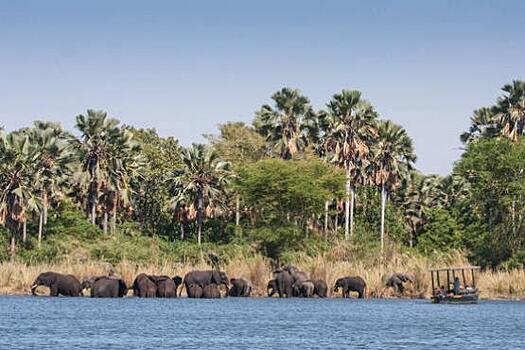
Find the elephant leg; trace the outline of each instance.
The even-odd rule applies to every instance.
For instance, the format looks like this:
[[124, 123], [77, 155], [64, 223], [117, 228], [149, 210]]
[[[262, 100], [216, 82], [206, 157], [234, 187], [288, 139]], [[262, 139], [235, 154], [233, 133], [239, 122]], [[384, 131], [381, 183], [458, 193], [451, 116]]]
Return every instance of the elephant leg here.
[[59, 287], [55, 284], [51, 284], [53, 285], [50, 285], [50, 296], [54, 296], [55, 297], [59, 295], [58, 288]]

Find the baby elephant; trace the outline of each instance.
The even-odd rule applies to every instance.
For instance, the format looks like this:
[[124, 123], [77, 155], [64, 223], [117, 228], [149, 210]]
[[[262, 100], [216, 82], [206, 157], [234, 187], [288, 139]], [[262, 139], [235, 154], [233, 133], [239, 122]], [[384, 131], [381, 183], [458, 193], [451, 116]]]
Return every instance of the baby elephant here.
[[252, 287], [252, 286], [251, 282], [243, 278], [232, 278], [231, 280], [230, 278], [231, 287], [229, 290], [228, 295], [232, 297], [249, 297], [251, 293]]
[[405, 288], [404, 287], [404, 283], [409, 282], [413, 283], [415, 279], [414, 278], [413, 276], [407, 274], [401, 273], [394, 273], [387, 279], [386, 286], [389, 287], [393, 287], [396, 293], [403, 294]]
[[202, 290], [202, 298], [211, 299], [215, 298], [219, 298], [221, 297], [220, 292], [217, 285], [215, 284], [207, 284]]
[[298, 281], [292, 285], [293, 288], [295, 296], [300, 297], [308, 298], [312, 297], [314, 290], [314, 284], [312, 281], [306, 280], [308, 281]]
[[268, 282], [267, 287], [267, 293], [268, 297], [272, 297], [275, 293], [278, 293], [278, 289], [277, 282], [275, 279], [272, 279]]
[[203, 289], [198, 285], [196, 284], [193, 284], [189, 285], [189, 286], [187, 295], [188, 293], [188, 298], [201, 298], [203, 293]]
[[334, 292], [337, 292], [340, 287], [342, 290], [342, 298], [350, 298], [350, 292], [352, 291], [358, 293], [358, 298], [364, 298], [365, 296], [366, 283], [363, 278], [357, 276], [352, 277], [345, 277], [337, 279], [337, 280], [334, 286]]
[[313, 281], [314, 285], [314, 288], [313, 295], [317, 295], [320, 298], [326, 298], [327, 296], [328, 287], [325, 281], [320, 279], [318, 280]]

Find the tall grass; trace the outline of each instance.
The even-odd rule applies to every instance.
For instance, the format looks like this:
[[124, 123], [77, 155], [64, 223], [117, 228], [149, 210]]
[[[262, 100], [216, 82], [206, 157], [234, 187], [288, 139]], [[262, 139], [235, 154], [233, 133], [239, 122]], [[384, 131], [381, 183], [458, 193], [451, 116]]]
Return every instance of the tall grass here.
[[[431, 258], [392, 250], [388, 251], [383, 263], [372, 254], [355, 259], [341, 258], [342, 249], [336, 246], [330, 251], [320, 255], [297, 257], [293, 264], [311, 275], [311, 279], [324, 279], [331, 288], [337, 278], [345, 276], [362, 276], [367, 284], [367, 296], [374, 298], [386, 298], [395, 296], [394, 291], [385, 287], [385, 277], [395, 272], [411, 273], [415, 278], [415, 284], [408, 283], [403, 297], [418, 298], [429, 297], [431, 293], [429, 268], [438, 266], [443, 267], [448, 266], [469, 265], [463, 255], [457, 252]], [[86, 261], [66, 260], [61, 262], [35, 265], [29, 265], [19, 262], [0, 262], [0, 294], [29, 294], [31, 284], [39, 273], [47, 271], [54, 271], [76, 275], [81, 280], [88, 277], [107, 274], [110, 268], [117, 275], [122, 277], [129, 286], [138, 273], [161, 274], [172, 276], [178, 275], [182, 276], [194, 269], [211, 269], [204, 259], [200, 262], [176, 263], [165, 261], [140, 265], [125, 260], [113, 266], [103, 262], [91, 260]], [[525, 271], [521, 270], [495, 272], [482, 272], [477, 278], [482, 298], [525, 298]], [[272, 263], [260, 254], [248, 258], [242, 256], [230, 258], [222, 268], [230, 277], [243, 277], [252, 281], [255, 296], [265, 296], [267, 281], [272, 278]], [[330, 290], [330, 297], [340, 297], [335, 294]]]

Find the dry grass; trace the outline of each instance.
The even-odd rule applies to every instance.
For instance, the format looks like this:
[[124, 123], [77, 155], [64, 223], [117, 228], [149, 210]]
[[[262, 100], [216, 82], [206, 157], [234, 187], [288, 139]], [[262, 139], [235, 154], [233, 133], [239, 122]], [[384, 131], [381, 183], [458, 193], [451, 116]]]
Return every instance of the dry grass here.
[[[345, 276], [361, 276], [367, 281], [367, 297], [382, 298], [395, 297], [393, 291], [384, 287], [385, 277], [394, 272], [402, 272], [414, 275], [416, 283], [408, 285], [403, 297], [418, 298], [428, 297], [431, 289], [428, 269], [437, 266], [469, 265], [466, 259], [459, 253], [432, 259], [392, 251], [388, 253], [382, 265], [377, 259], [367, 258], [359, 260], [338, 260], [338, 247], [324, 255], [301, 258], [293, 264], [310, 274], [313, 279], [323, 279], [332, 287], [337, 278]], [[38, 274], [45, 271], [54, 271], [73, 274], [81, 280], [87, 277], [106, 274], [109, 268], [108, 264], [95, 261], [80, 262], [74, 261], [65, 261], [60, 263], [44, 264], [33, 266], [15, 262], [0, 263], [0, 294], [29, 294], [31, 284]], [[516, 270], [507, 272], [482, 272], [478, 278], [478, 286], [482, 293], [482, 298], [525, 298], [525, 270]], [[241, 258], [232, 259], [223, 268], [230, 277], [243, 277], [251, 280], [254, 286], [254, 296], [265, 296], [267, 281], [272, 278], [272, 267], [269, 260], [259, 255], [247, 259]], [[205, 261], [192, 265], [166, 262], [153, 265], [139, 266], [130, 262], [124, 261], [113, 267], [115, 275], [122, 276], [129, 285], [137, 274], [143, 272], [151, 274], [178, 275], [182, 276], [193, 269], [210, 269]], [[339, 297], [330, 291], [332, 297]]]

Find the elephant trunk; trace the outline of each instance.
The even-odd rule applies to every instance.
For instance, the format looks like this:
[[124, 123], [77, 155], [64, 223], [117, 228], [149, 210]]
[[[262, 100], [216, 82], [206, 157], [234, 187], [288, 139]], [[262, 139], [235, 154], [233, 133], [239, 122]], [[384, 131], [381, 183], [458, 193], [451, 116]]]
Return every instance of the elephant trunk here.
[[38, 284], [33, 284], [31, 287], [31, 292], [33, 296], [34, 296], [38, 295], [36, 294], [36, 290], [38, 286]]

